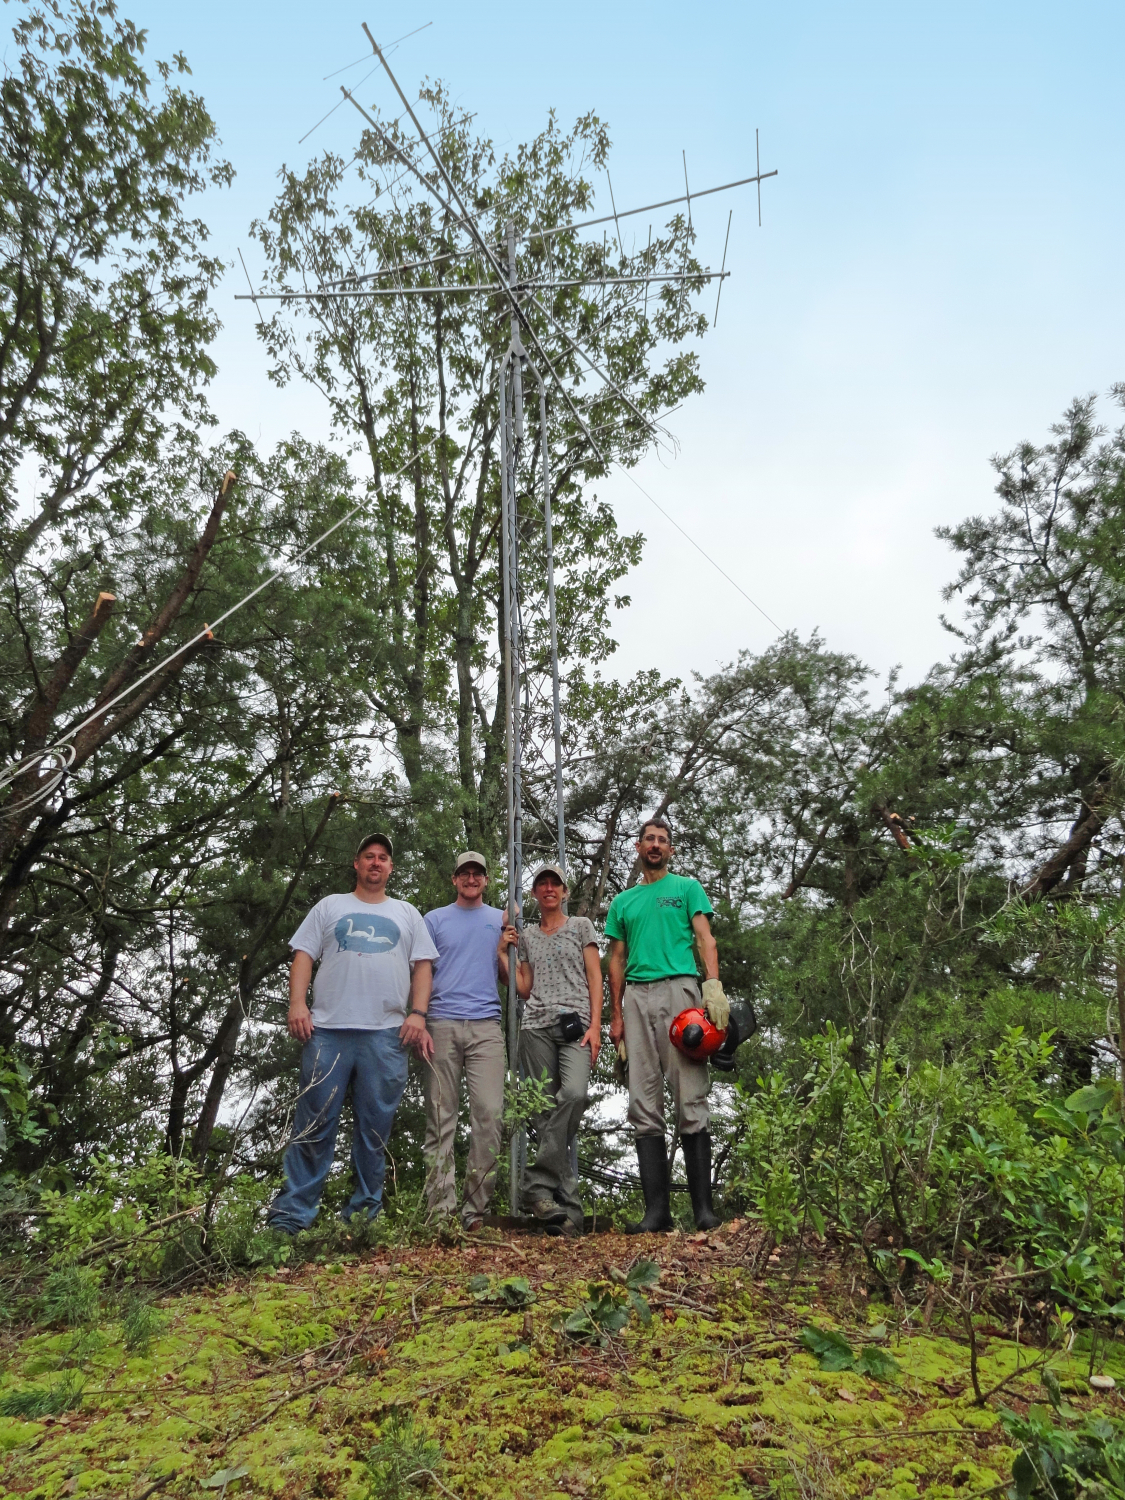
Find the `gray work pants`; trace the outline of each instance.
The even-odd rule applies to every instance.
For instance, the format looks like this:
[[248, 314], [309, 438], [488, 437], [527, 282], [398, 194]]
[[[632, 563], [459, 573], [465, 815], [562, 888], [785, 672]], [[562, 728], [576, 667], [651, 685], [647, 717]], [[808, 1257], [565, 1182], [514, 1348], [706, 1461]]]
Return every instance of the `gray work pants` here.
[[492, 1197], [501, 1143], [506, 1057], [503, 1037], [499, 1020], [431, 1020], [428, 1024], [434, 1043], [434, 1057], [423, 1065], [426, 1100], [426, 1126], [424, 1153], [427, 1169], [425, 1193], [429, 1213], [454, 1213], [456, 1206], [454, 1147], [462, 1074], [467, 1085], [470, 1114], [470, 1139], [462, 1213], [465, 1222], [487, 1211]]
[[535, 1201], [546, 1198], [558, 1203], [580, 1229], [583, 1224], [583, 1210], [578, 1181], [572, 1167], [569, 1138], [575, 1136], [588, 1101], [588, 1085], [591, 1069], [590, 1047], [563, 1040], [561, 1024], [557, 1022], [548, 1028], [522, 1028], [519, 1040], [519, 1064], [521, 1077], [540, 1079], [546, 1074], [545, 1088], [554, 1100], [554, 1109], [530, 1121], [538, 1139], [535, 1158], [524, 1175], [522, 1206], [529, 1213]]
[[627, 983], [624, 993], [623, 1007], [630, 1099], [628, 1118], [639, 1137], [664, 1134], [664, 1078], [668, 1080], [673, 1096], [676, 1124], [681, 1136], [706, 1130], [709, 1121], [708, 1094], [710, 1081], [707, 1063], [688, 1058], [671, 1043], [668, 1032], [672, 1022], [682, 1010], [702, 1004], [699, 985], [694, 976], [678, 976], [649, 983]]

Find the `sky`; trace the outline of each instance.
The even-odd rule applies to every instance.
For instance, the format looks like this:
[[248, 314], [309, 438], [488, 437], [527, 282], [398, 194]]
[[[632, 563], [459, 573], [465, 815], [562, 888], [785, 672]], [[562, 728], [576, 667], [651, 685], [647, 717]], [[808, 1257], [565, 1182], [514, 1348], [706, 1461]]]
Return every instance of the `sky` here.
[[[588, 1], [503, 14], [448, 3], [297, 6], [288, 0], [194, 0], [192, 6], [121, 0], [121, 10], [149, 31], [149, 57], [185, 52], [238, 177], [202, 205], [216, 252], [235, 266], [217, 295], [223, 322], [212, 402], [221, 422], [270, 444], [295, 429], [326, 436], [327, 420], [315, 391], [272, 387], [249, 305], [232, 300], [246, 285], [236, 252], [261, 271], [247, 228], [272, 203], [279, 166], [302, 167], [315, 151], [353, 147], [359, 120], [345, 103], [301, 146], [297, 141], [369, 68], [368, 62], [325, 82], [325, 75], [369, 54], [361, 22], [383, 43], [432, 21], [391, 59], [407, 93], [426, 76], [442, 79], [500, 147], [533, 135], [553, 106], [564, 123], [593, 108], [611, 126], [613, 187], [618, 208], [675, 196], [686, 162], [693, 191], [752, 174], [759, 130], [762, 168], [779, 174], [762, 186], [762, 226], [753, 187], [695, 204], [699, 259], [718, 264], [729, 210], [734, 214], [719, 322], [699, 346], [706, 389], [671, 419], [679, 453], [645, 459], [634, 476], [755, 603], [748, 603], [620, 473], [599, 485], [623, 528], [647, 536], [644, 558], [625, 584], [633, 602], [615, 617], [616, 676], [652, 666], [682, 678], [768, 646], [779, 624], [860, 656], [883, 678], [896, 665], [914, 679], [951, 647], [938, 619], [957, 561], [933, 529], [993, 508], [991, 456], [1027, 439], [1040, 444], [1073, 396], [1101, 393], [1103, 421], [1115, 420], [1107, 389], [1125, 376], [1123, 256], [1125, 109], [1118, 68], [1125, 44], [1125, 6], [1107, 3], [831, 4], [605, 5]], [[391, 104], [388, 80], [373, 75], [358, 90], [365, 103]]]

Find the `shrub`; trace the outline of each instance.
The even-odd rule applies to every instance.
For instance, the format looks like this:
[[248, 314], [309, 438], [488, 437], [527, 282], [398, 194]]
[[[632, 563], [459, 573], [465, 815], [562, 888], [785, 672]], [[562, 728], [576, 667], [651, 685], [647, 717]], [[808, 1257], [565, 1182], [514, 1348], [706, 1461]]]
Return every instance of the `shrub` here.
[[1057, 1381], [1048, 1374], [1045, 1381], [1052, 1406], [1032, 1404], [1025, 1417], [1003, 1408], [999, 1416], [1009, 1436], [1020, 1449], [1013, 1465], [1013, 1483], [1008, 1493], [1012, 1500], [1121, 1500], [1125, 1495], [1125, 1421], [1097, 1413], [1084, 1415], [1070, 1408], [1062, 1399]]
[[1115, 1311], [1122, 1294], [1121, 1226], [1125, 1140], [1119, 1087], [1108, 1080], [1059, 1099], [1049, 1083], [1053, 1057], [1049, 1035], [1032, 1040], [1014, 1027], [985, 1061], [910, 1064], [892, 1049], [861, 1071], [853, 1063], [852, 1038], [831, 1028], [803, 1045], [803, 1069], [794, 1081], [776, 1073], [760, 1079], [757, 1093], [737, 1089], [728, 1195], [741, 1199], [780, 1239], [810, 1224], [822, 1236], [830, 1222], [863, 1246], [874, 1269], [887, 1278], [898, 1275], [898, 1258], [874, 1243], [888, 1229], [920, 1259], [943, 1256], [950, 1264], [960, 1245], [1001, 1257], [1023, 1257], [1060, 1298], [1088, 1314]]
[[42, 1213], [34, 1246], [48, 1253], [57, 1264], [68, 1264], [83, 1256], [93, 1259], [102, 1254], [112, 1254], [115, 1262], [134, 1277], [159, 1276], [169, 1263], [197, 1256], [198, 1232], [193, 1223], [205, 1207], [205, 1187], [198, 1171], [191, 1165], [158, 1150], [131, 1163], [105, 1157], [95, 1158], [87, 1181], [68, 1191], [53, 1189], [43, 1192], [40, 1206]]

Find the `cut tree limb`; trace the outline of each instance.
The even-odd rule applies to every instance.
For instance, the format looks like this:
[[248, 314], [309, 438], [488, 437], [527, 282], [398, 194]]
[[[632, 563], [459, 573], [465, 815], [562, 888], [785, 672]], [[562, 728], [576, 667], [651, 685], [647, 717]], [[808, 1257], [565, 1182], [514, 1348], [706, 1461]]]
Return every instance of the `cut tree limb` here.
[[906, 832], [900, 815], [890, 811], [886, 804], [881, 804], [876, 809], [885, 825], [889, 830], [901, 849], [907, 852], [912, 852], [912, 846]]
[[92, 646], [111, 615], [116, 598], [112, 593], [100, 592], [89, 617], [57, 659], [50, 678], [33, 705], [27, 719], [24, 740], [24, 756], [41, 748], [46, 744], [55, 712], [78, 667]]
[[174, 624], [196, 584], [203, 566], [216, 539], [231, 488], [237, 477], [233, 471], [228, 471], [223, 480], [202, 533], [181, 575], [165, 603], [137, 643], [113, 672], [102, 688], [94, 705], [95, 709], [116, 696], [128, 683], [154, 648]]

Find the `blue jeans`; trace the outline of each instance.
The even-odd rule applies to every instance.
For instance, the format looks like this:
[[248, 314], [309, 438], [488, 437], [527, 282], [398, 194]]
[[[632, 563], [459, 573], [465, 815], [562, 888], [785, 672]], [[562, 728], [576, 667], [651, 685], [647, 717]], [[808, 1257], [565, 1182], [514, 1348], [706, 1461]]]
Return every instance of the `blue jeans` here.
[[385, 1171], [385, 1149], [407, 1079], [409, 1054], [398, 1038], [398, 1030], [316, 1029], [302, 1051], [300, 1086], [292, 1135], [284, 1160], [285, 1185], [269, 1208], [270, 1226], [292, 1233], [310, 1227], [317, 1214], [324, 1184], [331, 1169], [341, 1110], [348, 1087], [352, 1083], [353, 1130], [352, 1155], [355, 1189], [343, 1213], [345, 1220], [360, 1211], [373, 1219], [380, 1211]]

